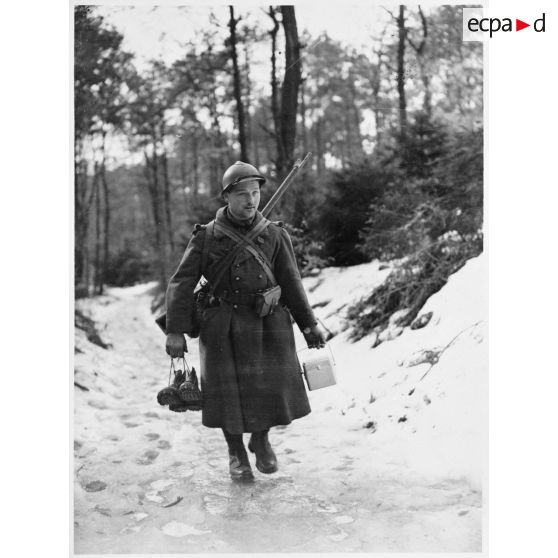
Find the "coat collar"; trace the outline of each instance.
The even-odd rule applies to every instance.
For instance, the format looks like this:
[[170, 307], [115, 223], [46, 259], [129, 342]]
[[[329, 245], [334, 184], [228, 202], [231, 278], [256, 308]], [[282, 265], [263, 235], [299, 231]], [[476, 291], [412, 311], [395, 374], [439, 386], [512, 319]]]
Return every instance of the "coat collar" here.
[[[226, 211], [227, 205], [218, 209], [216, 214], [215, 221], [225, 224], [234, 228], [239, 228], [228, 216]], [[248, 231], [258, 224], [261, 220], [265, 218], [260, 211], [256, 211], [255, 217], [252, 223], [248, 229], [243, 229]], [[214, 237], [217, 239], [227, 236], [219, 230], [215, 229], [214, 228]], [[267, 227], [259, 236], [264, 236], [268, 234]]]

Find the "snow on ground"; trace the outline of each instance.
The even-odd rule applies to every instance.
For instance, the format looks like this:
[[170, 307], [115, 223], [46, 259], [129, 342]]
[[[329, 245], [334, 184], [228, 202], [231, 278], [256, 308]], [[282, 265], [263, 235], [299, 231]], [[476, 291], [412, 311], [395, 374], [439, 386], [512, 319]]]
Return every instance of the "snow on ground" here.
[[[481, 255], [471, 260], [450, 278], [446, 286], [427, 301], [418, 316], [432, 312], [432, 318], [425, 328], [414, 330], [406, 327], [402, 334], [371, 349], [375, 335], [366, 337], [355, 343], [347, 341], [348, 331], [335, 337], [330, 343], [338, 366], [338, 387], [315, 394], [314, 407], [339, 406], [342, 411], [341, 428], [361, 428], [366, 425], [377, 443], [394, 454], [392, 458], [432, 479], [444, 476], [454, 478], [464, 477], [480, 491], [485, 467], [487, 418], [487, 352], [486, 337], [487, 302], [485, 295], [487, 281], [485, 256]], [[354, 293], [353, 301], [362, 296], [361, 283], [352, 291], [351, 286], [355, 279], [367, 277], [367, 272], [381, 280], [376, 261], [351, 268], [352, 276], [339, 270], [326, 270], [326, 275], [335, 279], [319, 285], [320, 277], [308, 280], [307, 289], [311, 303], [321, 305], [315, 311], [327, 327], [333, 314], [335, 326], [342, 321], [342, 313], [332, 314], [338, 304], [338, 293]], [[344, 304], [351, 301], [346, 294]], [[395, 335], [399, 328], [391, 328]]]
[[[269, 437], [278, 455], [280, 470], [276, 475], [262, 475], [255, 470], [256, 483], [240, 487], [228, 479], [226, 447], [219, 430], [201, 427], [199, 413], [172, 413], [156, 404], [155, 394], [168, 380], [168, 362], [164, 350], [164, 339], [150, 312], [153, 284], [110, 290], [106, 295], [78, 302], [77, 306], [97, 322], [102, 339], [113, 346], [105, 350], [89, 342], [81, 330], [76, 330], [75, 381], [74, 416], [74, 540], [77, 553], [266, 552], [403, 552], [426, 551], [464, 552], [481, 551], [482, 483], [486, 442], [487, 355], [486, 350], [486, 263], [483, 255], [470, 261], [450, 279], [447, 285], [428, 300], [421, 313], [434, 313], [424, 329], [409, 330], [373, 349], [371, 336], [351, 344], [343, 317], [348, 305], [382, 282], [390, 271], [377, 262], [346, 268], [329, 268], [304, 281], [317, 315], [327, 328], [338, 334], [329, 342], [336, 360], [338, 385], [309, 393], [313, 413], [286, 428], [273, 428]], [[189, 340], [189, 361], [199, 369], [197, 340]], [[301, 360], [318, 352], [308, 350], [299, 352]], [[297, 346], [304, 347], [302, 335], [296, 331]]]

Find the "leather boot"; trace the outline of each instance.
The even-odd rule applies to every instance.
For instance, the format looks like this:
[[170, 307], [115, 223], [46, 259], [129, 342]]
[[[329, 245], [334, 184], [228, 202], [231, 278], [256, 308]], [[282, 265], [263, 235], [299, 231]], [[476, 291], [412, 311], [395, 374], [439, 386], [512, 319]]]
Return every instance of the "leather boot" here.
[[181, 405], [182, 401], [178, 389], [185, 379], [185, 375], [182, 370], [174, 371], [174, 378], [171, 385], [160, 390], [157, 395], [157, 400], [159, 404], [163, 406], [167, 405], [175, 407]]
[[231, 478], [236, 481], [250, 481], [254, 479], [253, 473], [250, 464], [243, 442], [241, 434], [232, 434], [224, 430], [223, 431], [228, 445], [229, 455], [229, 470]]
[[252, 433], [248, 448], [248, 449], [256, 455], [256, 466], [259, 471], [266, 474], [270, 474], [276, 472], [278, 469], [276, 456], [272, 449], [268, 439], [268, 430]]

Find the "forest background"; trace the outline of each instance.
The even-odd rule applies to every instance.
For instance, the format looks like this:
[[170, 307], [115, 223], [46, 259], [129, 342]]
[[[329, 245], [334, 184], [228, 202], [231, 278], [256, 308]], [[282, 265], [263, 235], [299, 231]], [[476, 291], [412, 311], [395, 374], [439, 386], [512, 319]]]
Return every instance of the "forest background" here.
[[123, 47], [124, 35], [112, 23], [108, 7], [76, 6], [75, 11], [75, 297], [101, 294], [107, 285], [123, 286], [156, 279], [163, 288], [179, 261], [195, 223], [209, 221], [222, 203], [220, 196], [222, 172], [238, 158], [256, 165], [269, 180], [262, 190], [262, 207], [298, 157], [311, 150], [312, 158], [272, 217], [286, 221], [303, 275], [327, 266], [349, 266], [377, 259], [396, 262], [388, 280], [347, 312], [356, 338], [386, 326], [396, 311], [399, 325], [409, 325], [427, 298], [470, 258], [482, 252], [483, 178], [483, 43], [462, 42], [462, 6], [385, 6], [363, 49], [322, 32], [313, 36], [293, 6], [174, 8], [177, 14], [202, 16], [203, 24], [184, 34], [179, 56], [172, 63], [161, 57], [142, 63]]

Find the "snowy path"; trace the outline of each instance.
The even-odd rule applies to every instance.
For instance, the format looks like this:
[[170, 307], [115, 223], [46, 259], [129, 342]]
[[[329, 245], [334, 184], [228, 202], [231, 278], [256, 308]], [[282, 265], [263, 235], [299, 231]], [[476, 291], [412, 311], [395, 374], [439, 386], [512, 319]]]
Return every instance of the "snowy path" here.
[[[108, 351], [91, 344], [80, 330], [76, 330], [76, 381], [89, 391], [75, 387], [74, 453], [75, 457], [74, 530], [75, 552], [88, 554], [121, 553], [272, 552], [405, 552], [428, 551], [464, 552], [481, 551], [481, 495], [464, 480], [448, 479], [428, 482], [396, 460], [392, 461], [371, 432], [347, 428], [338, 409], [323, 405], [318, 392], [309, 394], [314, 412], [285, 428], [273, 428], [269, 436], [278, 456], [280, 471], [273, 475], [261, 475], [254, 467], [255, 483], [247, 485], [234, 484], [229, 480], [227, 452], [221, 431], [200, 426], [200, 413], [173, 413], [156, 404], [156, 392], [167, 383], [168, 361], [163, 349], [164, 338], [154, 324], [149, 309], [151, 299], [147, 286], [128, 289], [112, 289], [108, 295], [84, 303], [100, 327], [103, 339], [113, 345]], [[196, 365], [197, 343], [189, 340], [190, 357]]]

